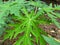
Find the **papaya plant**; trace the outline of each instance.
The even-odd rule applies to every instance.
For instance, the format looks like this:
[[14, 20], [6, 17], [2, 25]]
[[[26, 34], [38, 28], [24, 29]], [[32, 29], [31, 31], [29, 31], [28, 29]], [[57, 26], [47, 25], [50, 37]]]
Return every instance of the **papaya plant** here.
[[[1, 1], [0, 8], [0, 23], [4, 25], [5, 24], [8, 26], [13, 26], [13, 29], [9, 29], [5, 30], [6, 35], [5, 33], [4, 37], [4, 41], [7, 39], [11, 39], [9, 40], [18, 38], [13, 45], [34, 45], [35, 42], [37, 45], [46, 45], [48, 43], [50, 45], [60, 45], [60, 42], [58, 42], [52, 38], [48, 36], [48, 34], [39, 27], [39, 24], [46, 24], [53, 23], [59, 28], [60, 28], [60, 24], [57, 20], [57, 18], [60, 18], [60, 13], [54, 11], [59, 10], [60, 10], [60, 5], [58, 5], [56, 6], [55, 4], [53, 8], [52, 3], [49, 5], [48, 5], [45, 3], [39, 0], [35, 1], [37, 0], [32, 1], [34, 0], [9, 0], [7, 1]], [[12, 22], [8, 24], [5, 22], [9, 20], [9, 15], [10, 17], [11, 15], [11, 19], [15, 20], [17, 20], [17, 22], [12, 21], [14, 22], [12, 24]], [[49, 17], [49, 18], [48, 20], [45, 16]], [[10, 20], [10, 22], [11, 21], [13, 20]]]

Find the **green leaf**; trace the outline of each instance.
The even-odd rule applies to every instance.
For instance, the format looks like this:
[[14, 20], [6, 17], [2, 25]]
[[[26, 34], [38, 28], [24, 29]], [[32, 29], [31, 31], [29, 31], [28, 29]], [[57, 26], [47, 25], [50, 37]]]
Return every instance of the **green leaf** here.
[[25, 30], [17, 29], [16, 28], [15, 33], [13, 38], [16, 38], [16, 36], [24, 31]]
[[46, 45], [47, 44], [43, 37], [40, 35], [40, 45]]
[[6, 38], [12, 39], [12, 38], [14, 34], [14, 30], [7, 30], [6, 33], [8, 32], [8, 34], [4, 35], [4, 40], [8, 39]]
[[20, 11], [19, 11], [21, 7], [19, 7], [21, 6], [17, 4], [12, 6], [11, 6], [9, 10], [10, 10], [10, 13], [15, 15], [16, 16], [20, 17]]
[[60, 13], [56, 12], [50, 12], [53, 14], [58, 18], [59, 17], [60, 19]]
[[20, 45], [22, 42], [24, 38], [24, 36], [23, 36], [19, 37], [19, 39], [12, 45]]
[[56, 19], [57, 17], [49, 13], [47, 13], [48, 15], [51, 19], [54, 24], [59, 28], [60, 28], [60, 24]]
[[54, 10], [60, 10], [60, 5], [56, 5], [58, 6], [55, 6]]
[[52, 22], [59, 28], [60, 28], [60, 24], [59, 21], [58, 23], [56, 19], [52, 19]]
[[23, 44], [26, 45], [32, 45], [31, 42], [30, 36], [29, 38], [28, 36], [26, 37], [25, 35]]
[[43, 37], [49, 45], [60, 45], [60, 42], [57, 42], [54, 38], [45, 36], [43, 34]]

